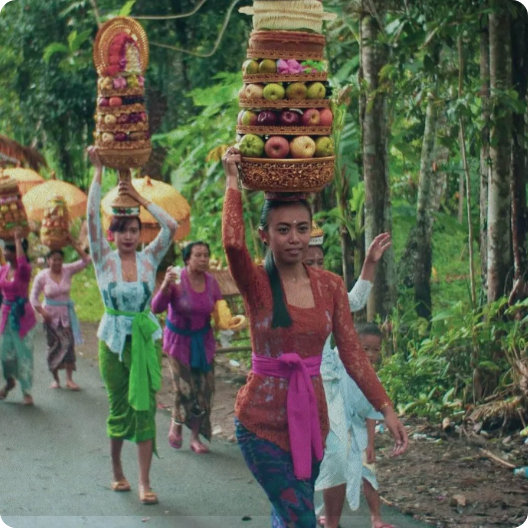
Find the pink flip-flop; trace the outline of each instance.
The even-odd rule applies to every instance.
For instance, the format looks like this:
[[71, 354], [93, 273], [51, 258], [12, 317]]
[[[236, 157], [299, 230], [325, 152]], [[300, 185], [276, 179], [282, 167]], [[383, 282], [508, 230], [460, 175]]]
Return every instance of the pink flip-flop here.
[[182, 447], [183, 439], [182, 435], [178, 436], [172, 433], [170, 433], [168, 437], [168, 439], [169, 445], [175, 449], [179, 449]]

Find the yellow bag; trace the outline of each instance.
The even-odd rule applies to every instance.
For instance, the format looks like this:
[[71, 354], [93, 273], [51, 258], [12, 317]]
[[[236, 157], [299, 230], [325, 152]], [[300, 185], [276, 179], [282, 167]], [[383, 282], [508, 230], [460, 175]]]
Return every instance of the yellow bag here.
[[220, 330], [225, 330], [229, 329], [231, 318], [232, 320], [232, 315], [228, 305], [226, 301], [222, 299], [217, 301], [214, 308], [213, 315], [213, 319], [215, 323], [216, 328]]

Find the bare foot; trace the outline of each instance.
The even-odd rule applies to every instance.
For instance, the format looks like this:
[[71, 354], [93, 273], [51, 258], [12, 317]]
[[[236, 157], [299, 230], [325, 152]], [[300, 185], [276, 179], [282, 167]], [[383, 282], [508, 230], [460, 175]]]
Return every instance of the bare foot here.
[[395, 526], [388, 523], [386, 523], [381, 519], [375, 519], [377, 520], [372, 520], [372, 528], [396, 528]]
[[24, 394], [23, 400], [23, 404], [26, 406], [33, 406], [34, 404], [34, 402], [32, 396], [29, 394]]
[[60, 388], [60, 383], [56, 381], [53, 381], [50, 386], [51, 389], [60, 389], [61, 387]]
[[4, 400], [7, 396], [10, 391], [15, 387], [16, 383], [15, 379], [11, 378], [12, 379], [9, 379], [5, 386], [0, 390], [0, 400]]
[[68, 390], [75, 391], [79, 391], [80, 389], [80, 387], [75, 383], [71, 380], [69, 380], [66, 382], [66, 386]]
[[197, 454], [205, 454], [210, 452], [209, 448], [204, 444], [198, 440], [191, 440], [190, 447], [191, 450]]

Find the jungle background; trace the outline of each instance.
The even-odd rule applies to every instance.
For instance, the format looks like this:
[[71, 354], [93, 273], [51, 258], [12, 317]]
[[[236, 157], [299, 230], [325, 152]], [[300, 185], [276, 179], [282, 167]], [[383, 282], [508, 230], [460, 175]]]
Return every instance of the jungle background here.
[[[339, 154], [335, 181], [314, 199], [315, 218], [325, 232], [326, 267], [342, 275], [350, 288], [359, 275], [366, 248], [377, 233], [390, 231], [394, 244], [378, 266], [375, 285], [367, 310], [356, 318], [380, 321], [387, 337], [380, 377], [402, 416], [428, 420], [448, 431], [492, 432], [497, 438], [512, 437], [521, 446], [527, 433], [528, 407], [527, 166], [528, 12], [514, 0], [446, 0], [442, 2], [399, 0], [324, 0], [325, 8], [340, 15], [327, 28], [327, 57], [332, 75], [335, 139]], [[0, 17], [0, 133], [41, 152], [47, 163], [40, 171], [88, 189], [92, 173], [84, 150], [92, 141], [97, 78], [92, 61], [92, 44], [99, 25], [114, 15], [136, 16], [147, 30], [151, 45], [147, 84], [147, 101], [155, 150], [143, 173], [172, 184], [187, 198], [192, 208], [190, 240], [201, 239], [210, 242], [215, 263], [225, 262], [220, 238], [224, 183], [220, 157], [235, 140], [237, 101], [251, 20], [237, 11], [250, 0], [44, 0], [16, 0], [6, 5]], [[92, 270], [77, 277], [73, 293], [83, 321], [98, 322], [102, 309]], [[263, 195], [244, 192], [248, 246], [258, 260], [264, 251], [254, 236]], [[104, 189], [114, 186], [117, 178], [108, 171]], [[237, 361], [249, 359], [240, 353]]]

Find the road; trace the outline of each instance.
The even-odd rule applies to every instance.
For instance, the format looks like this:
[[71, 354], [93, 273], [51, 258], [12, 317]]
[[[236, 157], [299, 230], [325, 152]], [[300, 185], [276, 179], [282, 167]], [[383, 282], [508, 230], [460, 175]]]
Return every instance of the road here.
[[[78, 358], [76, 381], [83, 387], [80, 392], [49, 389], [50, 375], [46, 368], [44, 336], [39, 332], [35, 349], [35, 383], [33, 393], [36, 405], [32, 408], [23, 407], [18, 386], [0, 406], [0, 515], [4, 523], [13, 528], [129, 528], [144, 527], [159, 528], [178, 527], [259, 528], [269, 527], [269, 507], [266, 497], [247, 469], [236, 445], [215, 438], [211, 454], [199, 456], [188, 450], [188, 436], [181, 451], [170, 448], [166, 441], [168, 415], [158, 413], [159, 458], [153, 461], [151, 482], [160, 499], [159, 505], [147, 506], [139, 504], [136, 490], [137, 470], [135, 446], [127, 443], [123, 451], [124, 470], [134, 489], [129, 493], [117, 493], [110, 490], [110, 460], [105, 428], [107, 409], [106, 395], [95, 360], [87, 356]], [[341, 524], [342, 528], [370, 528], [367, 508], [363, 505], [359, 511], [347, 513]], [[427, 527], [393, 510], [385, 509], [386, 519], [401, 528]]]

